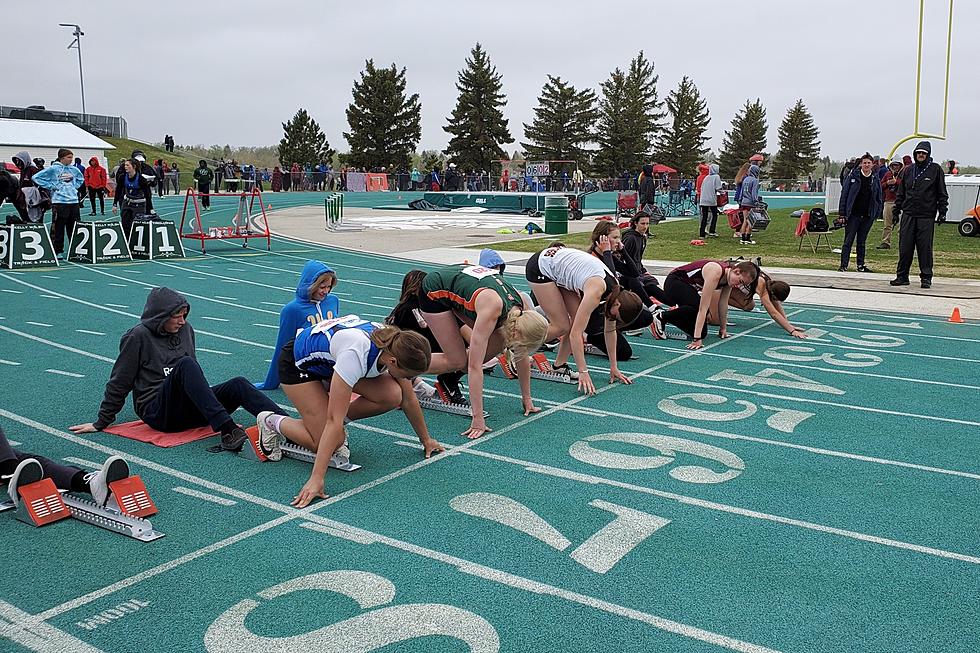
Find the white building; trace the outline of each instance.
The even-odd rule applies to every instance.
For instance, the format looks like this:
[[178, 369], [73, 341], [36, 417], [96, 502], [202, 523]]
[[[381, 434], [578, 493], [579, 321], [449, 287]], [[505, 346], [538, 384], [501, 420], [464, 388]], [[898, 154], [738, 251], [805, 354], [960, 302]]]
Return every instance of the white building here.
[[44, 158], [46, 165], [57, 158], [57, 151], [61, 148], [68, 148], [87, 165], [92, 156], [97, 156], [104, 166], [106, 165], [106, 151], [116, 149], [112, 145], [78, 127], [72, 123], [30, 120], [0, 119], [0, 161], [9, 162], [18, 152], [26, 150], [32, 158]]

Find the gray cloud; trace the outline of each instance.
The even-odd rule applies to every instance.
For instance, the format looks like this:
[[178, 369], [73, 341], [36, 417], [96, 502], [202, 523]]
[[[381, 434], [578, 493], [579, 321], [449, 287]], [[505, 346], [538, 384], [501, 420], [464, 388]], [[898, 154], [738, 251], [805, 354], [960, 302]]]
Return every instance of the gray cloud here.
[[[283, 3], [236, 2], [234, 15], [221, 2], [127, 3], [125, 11], [110, 2], [75, 3], [52, 12], [52, 4], [22, 4], [7, 16], [7, 34], [31, 35], [11, 42], [32, 44], [32, 52], [12, 47], [3, 85], [3, 104], [43, 104], [56, 110], [80, 108], [75, 51], [66, 51], [70, 33], [57, 22], [82, 24], [88, 110], [126, 116], [133, 137], [159, 142], [169, 132], [181, 143], [275, 144], [281, 136], [280, 124], [303, 105], [321, 123], [333, 147], [343, 150], [350, 89], [366, 58], [407, 67], [408, 88], [420, 94], [423, 110], [422, 148], [443, 148], [448, 138], [441, 128], [455, 103], [455, 77], [474, 42], [481, 41], [503, 77], [512, 132], [519, 142], [547, 73], [560, 75], [580, 87], [596, 88], [615, 66], [625, 67], [640, 48], [655, 62], [662, 97], [685, 75], [691, 76], [707, 99], [712, 118], [709, 146], [717, 150], [736, 110], [747, 98], [761, 97], [769, 112], [769, 150], [777, 150], [776, 129], [786, 109], [802, 96], [820, 126], [823, 153], [838, 158], [868, 150], [881, 154], [912, 130], [917, 2], [896, 1], [858, 3], [842, 0], [667, 3], [598, 3], [569, 0], [559, 5], [502, 0], [492, 3], [328, 3], [296, 0]], [[980, 24], [980, 3], [959, 1], [955, 9], [948, 142], [935, 145], [936, 157], [978, 162], [980, 91], [971, 72], [972, 39]], [[940, 130], [945, 13], [943, 0], [929, 1], [926, 23], [927, 72], [923, 80], [922, 131]]]

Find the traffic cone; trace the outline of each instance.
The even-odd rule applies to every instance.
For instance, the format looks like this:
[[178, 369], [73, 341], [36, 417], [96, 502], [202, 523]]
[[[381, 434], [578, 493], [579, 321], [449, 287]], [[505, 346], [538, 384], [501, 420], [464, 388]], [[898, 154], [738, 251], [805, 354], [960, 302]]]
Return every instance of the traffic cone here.
[[961, 316], [959, 307], [954, 307], [954, 308], [948, 321], [952, 323], [962, 323], [964, 322]]

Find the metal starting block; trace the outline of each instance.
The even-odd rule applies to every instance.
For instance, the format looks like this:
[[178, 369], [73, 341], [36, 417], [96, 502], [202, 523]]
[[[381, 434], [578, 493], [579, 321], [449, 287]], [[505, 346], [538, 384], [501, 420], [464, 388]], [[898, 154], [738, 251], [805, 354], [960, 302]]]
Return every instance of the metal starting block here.
[[[137, 475], [110, 484], [113, 494], [108, 505], [102, 509], [92, 501], [72, 494], [59, 491], [49, 477], [35, 483], [18, 488], [21, 499], [17, 508], [16, 518], [28, 524], [39, 527], [70, 517], [141, 541], [148, 542], [164, 537], [163, 533], [155, 530], [150, 522], [139, 515], [153, 515], [157, 511], [141, 479]], [[120, 503], [124, 506], [132, 506], [138, 514], [128, 514], [118, 509]], [[13, 507], [10, 502], [1, 506], [0, 511]], [[116, 502], [116, 491], [120, 494]]]
[[601, 357], [608, 358], [607, 354], [598, 347], [589, 343], [585, 343], [584, 348], [584, 353], [588, 355], [592, 355]]
[[[544, 353], [539, 352], [531, 355], [531, 378], [536, 379], [567, 384], [577, 384], [578, 381], [560, 373], [555, 372], [550, 362]], [[505, 356], [502, 355], [497, 358], [500, 362], [499, 367], [502, 371], [505, 377], [509, 379], [516, 379], [517, 376], [508, 364]], [[488, 373], [494, 373], [496, 367]]]
[[[250, 435], [239, 455], [244, 458], [258, 462], [266, 462], [270, 459], [262, 452], [258, 445], [257, 432], [257, 427], [251, 427], [245, 431]], [[287, 441], [280, 445], [283, 457], [295, 459], [311, 464], [315, 463], [316, 452]], [[359, 470], [362, 466], [348, 462], [340, 462], [335, 456], [330, 459], [329, 467], [347, 472]]]
[[[437, 394], [430, 397], [423, 397], [418, 399], [420, 406], [424, 409], [433, 410], [472, 418], [472, 408], [469, 404], [453, 403], [444, 402]], [[484, 418], [489, 417], [489, 412], [484, 410]]]

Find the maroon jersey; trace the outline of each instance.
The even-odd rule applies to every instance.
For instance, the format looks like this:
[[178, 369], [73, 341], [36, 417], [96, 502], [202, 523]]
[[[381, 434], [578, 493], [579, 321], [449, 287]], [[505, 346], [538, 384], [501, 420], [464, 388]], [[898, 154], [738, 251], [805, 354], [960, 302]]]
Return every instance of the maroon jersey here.
[[716, 263], [721, 266], [723, 273], [718, 285], [718, 287], [724, 287], [728, 282], [727, 274], [723, 274], [731, 267], [731, 263], [727, 261], [717, 261], [709, 259], [702, 259], [678, 267], [671, 271], [670, 275], [673, 275], [699, 291], [703, 290], [704, 284], [703, 269], [706, 264], [711, 263]]

